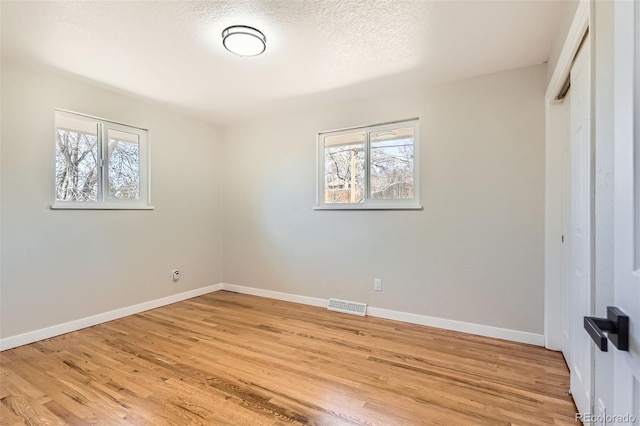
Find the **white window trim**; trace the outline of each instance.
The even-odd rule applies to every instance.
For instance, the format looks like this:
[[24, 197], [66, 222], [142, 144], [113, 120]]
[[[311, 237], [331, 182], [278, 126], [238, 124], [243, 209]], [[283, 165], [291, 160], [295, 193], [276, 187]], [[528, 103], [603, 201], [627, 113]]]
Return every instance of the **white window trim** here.
[[[372, 125], [354, 127], [329, 131], [325, 131], [317, 133], [316, 190], [316, 204], [313, 210], [423, 210], [419, 197], [419, 170], [419, 153], [420, 149], [419, 118], [410, 119], [402, 120]], [[370, 148], [369, 133], [373, 131], [381, 131], [394, 129], [402, 125], [414, 127], [414, 199], [392, 199], [382, 200], [369, 198], [370, 172], [370, 165], [369, 156]], [[363, 131], [365, 135], [365, 197], [362, 203], [325, 203], [324, 198], [325, 163], [324, 142], [325, 137], [351, 133], [355, 131]]]
[[[130, 133], [134, 133], [139, 136], [140, 154], [140, 199], [133, 201], [129, 200], [123, 201], [104, 201], [108, 176], [107, 167], [102, 167], [101, 180], [102, 186], [99, 190], [99, 199], [95, 201], [67, 201], [55, 199], [56, 185], [54, 178], [54, 201], [49, 209], [56, 210], [152, 210], [156, 209], [151, 204], [151, 190], [150, 186], [151, 178], [150, 146], [149, 141], [149, 130], [135, 126], [63, 109], [55, 108], [54, 116], [60, 115], [79, 120], [94, 122], [98, 124], [98, 136], [101, 140], [109, 129], [118, 130]], [[107, 145], [101, 142], [102, 158], [106, 158]], [[54, 142], [56, 128], [54, 123]], [[55, 175], [55, 161], [54, 163], [54, 177]]]
[[89, 202], [74, 202], [58, 201], [49, 207], [52, 210], [154, 210], [156, 206], [148, 205], [136, 205], [107, 203]]

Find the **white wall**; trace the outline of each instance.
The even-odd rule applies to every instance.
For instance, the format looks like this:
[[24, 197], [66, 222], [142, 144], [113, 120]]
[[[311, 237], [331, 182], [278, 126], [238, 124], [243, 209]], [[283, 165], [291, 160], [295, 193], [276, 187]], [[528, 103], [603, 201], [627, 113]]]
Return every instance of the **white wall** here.
[[[1, 216], [1, 334], [4, 338], [221, 282], [323, 298], [335, 297], [368, 302], [371, 306], [539, 334], [543, 329], [543, 261], [544, 105], [545, 65], [526, 68], [393, 95], [291, 113], [277, 113], [228, 129], [224, 146], [218, 129], [148, 103], [58, 75], [18, 65], [2, 63]], [[57, 106], [151, 129], [153, 211], [49, 211], [53, 195], [53, 110]], [[414, 117], [421, 117], [421, 195], [424, 211], [312, 211], [315, 198], [315, 133], [322, 130]], [[184, 273], [178, 284], [171, 282], [169, 271], [177, 267]], [[373, 292], [373, 278], [383, 278], [384, 292]]]
[[[543, 330], [544, 267], [543, 262], [544, 182], [544, 98], [546, 67], [542, 65], [479, 77], [435, 87], [309, 110], [269, 115], [230, 129], [226, 132], [224, 176], [224, 282], [320, 298], [334, 297], [366, 302], [377, 307], [540, 334]], [[315, 134], [319, 131], [413, 117], [421, 117], [421, 199], [424, 211], [315, 211]], [[384, 292], [373, 292], [373, 278], [382, 278]]]
[[[1, 130], [1, 269], [0, 336], [4, 338], [220, 282], [222, 278], [221, 231], [221, 135], [217, 129], [208, 124], [170, 112], [157, 106], [43, 71], [10, 64], [2, 63]], [[54, 175], [54, 107], [85, 113], [150, 129], [152, 197], [153, 211], [52, 211], [48, 207], [53, 201]], [[170, 280], [170, 270], [179, 267], [183, 276], [177, 284]]]

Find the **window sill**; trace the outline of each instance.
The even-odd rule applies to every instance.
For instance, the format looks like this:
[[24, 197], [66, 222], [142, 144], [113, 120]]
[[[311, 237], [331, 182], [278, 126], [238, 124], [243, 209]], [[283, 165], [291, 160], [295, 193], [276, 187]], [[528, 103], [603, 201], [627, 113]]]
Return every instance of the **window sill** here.
[[110, 205], [106, 204], [100, 205], [88, 205], [66, 204], [54, 204], [50, 206], [50, 210], [153, 210], [156, 208], [153, 206], [123, 205]]
[[337, 204], [335, 205], [328, 205], [314, 206], [312, 210], [423, 210], [423, 206], [419, 205], [392, 206], [383, 206], [361, 205], [353, 205]]

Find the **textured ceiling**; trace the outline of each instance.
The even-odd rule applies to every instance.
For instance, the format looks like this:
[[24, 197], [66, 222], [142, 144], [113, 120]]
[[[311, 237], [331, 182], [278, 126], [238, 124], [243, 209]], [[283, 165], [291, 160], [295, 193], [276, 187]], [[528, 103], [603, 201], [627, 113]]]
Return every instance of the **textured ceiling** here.
[[[77, 2], [55, 1], [1, 1], [2, 59], [48, 66], [136, 95], [162, 102], [214, 123], [225, 124], [243, 120], [272, 108], [291, 108], [380, 94], [417, 85], [426, 85], [546, 62], [556, 29], [560, 9], [557, 1], [300, 0], [222, 0], [218, 1], [151, 1], [139, 2], [97, 1]], [[234, 23], [258, 27], [267, 36], [267, 51], [259, 57], [243, 58], [232, 55], [222, 47], [221, 30]]]

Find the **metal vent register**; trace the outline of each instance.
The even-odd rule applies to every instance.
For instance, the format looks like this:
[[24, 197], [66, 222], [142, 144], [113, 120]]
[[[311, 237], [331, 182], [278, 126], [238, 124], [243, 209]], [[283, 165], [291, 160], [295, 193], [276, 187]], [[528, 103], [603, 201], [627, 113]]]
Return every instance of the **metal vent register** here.
[[362, 316], [366, 316], [367, 304], [358, 302], [348, 301], [337, 299], [329, 299], [328, 310], [351, 314]]

